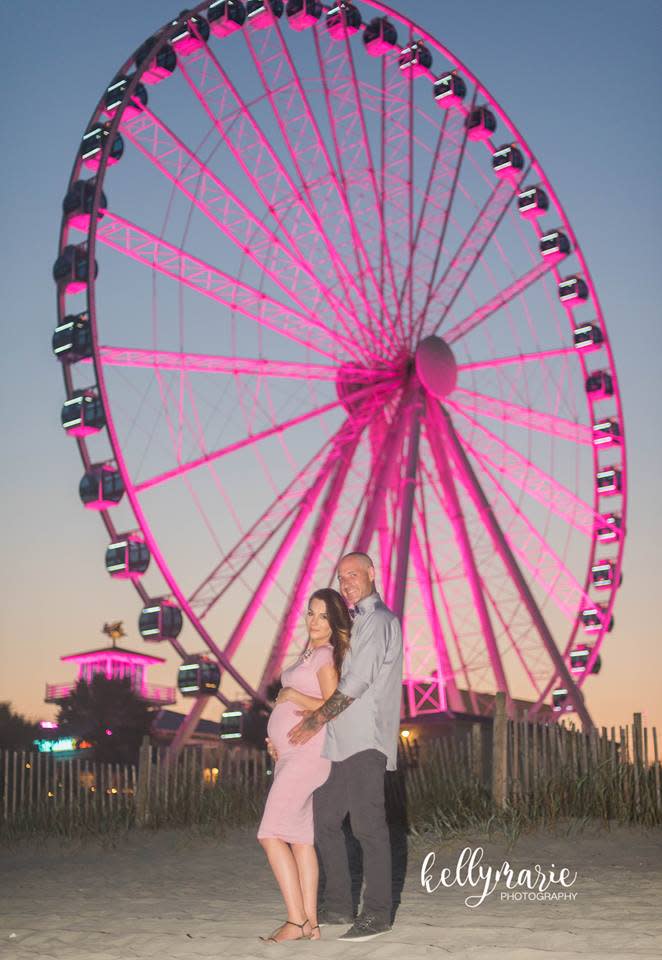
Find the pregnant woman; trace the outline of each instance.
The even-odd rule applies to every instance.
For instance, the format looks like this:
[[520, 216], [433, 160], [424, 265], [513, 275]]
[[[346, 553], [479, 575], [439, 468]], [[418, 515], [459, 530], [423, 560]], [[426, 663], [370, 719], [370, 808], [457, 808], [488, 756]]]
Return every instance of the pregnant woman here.
[[291, 745], [287, 734], [300, 720], [300, 711], [317, 709], [335, 690], [339, 679], [342, 661], [349, 643], [351, 620], [343, 598], [334, 589], [319, 589], [311, 595], [305, 617], [309, 640], [302, 654], [281, 676], [282, 687], [270, 717], [267, 732], [277, 757], [274, 774], [257, 837], [264, 849], [281, 891], [287, 911], [287, 919], [271, 936], [259, 939], [275, 943], [297, 939], [319, 939], [320, 935], [317, 919], [317, 893], [319, 870], [314, 844], [312, 792], [326, 782], [332, 763], [321, 755], [325, 732], [321, 730], [303, 745]]

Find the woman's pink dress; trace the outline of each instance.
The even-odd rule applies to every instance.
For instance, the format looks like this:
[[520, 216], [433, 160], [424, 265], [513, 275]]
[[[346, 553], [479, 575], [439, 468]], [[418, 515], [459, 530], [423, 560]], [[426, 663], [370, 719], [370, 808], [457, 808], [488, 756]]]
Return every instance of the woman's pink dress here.
[[[304, 744], [294, 745], [288, 741], [288, 732], [302, 720], [296, 713], [304, 708], [287, 700], [275, 706], [268, 722], [267, 733], [278, 753], [273, 779], [257, 835], [258, 839], [268, 837], [276, 837], [291, 843], [314, 844], [312, 792], [327, 780], [332, 763], [321, 755], [325, 734], [324, 727]], [[309, 659], [299, 660], [281, 673], [282, 687], [291, 687], [308, 696], [323, 698], [316, 672], [324, 665], [333, 662], [333, 648], [329, 643], [314, 649]]]

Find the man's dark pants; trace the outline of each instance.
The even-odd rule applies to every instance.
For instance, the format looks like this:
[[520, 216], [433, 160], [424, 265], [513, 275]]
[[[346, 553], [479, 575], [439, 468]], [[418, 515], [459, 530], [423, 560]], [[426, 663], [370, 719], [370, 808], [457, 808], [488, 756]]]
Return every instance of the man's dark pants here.
[[327, 910], [352, 916], [351, 881], [345, 839], [342, 829], [343, 820], [349, 811], [352, 832], [361, 845], [365, 884], [363, 912], [372, 914], [381, 920], [391, 923], [392, 898], [390, 838], [385, 813], [384, 778], [387, 758], [380, 750], [368, 749], [357, 753], [342, 761], [333, 761], [328, 780], [313, 793], [313, 804], [315, 841], [321, 857], [326, 881], [324, 903]]

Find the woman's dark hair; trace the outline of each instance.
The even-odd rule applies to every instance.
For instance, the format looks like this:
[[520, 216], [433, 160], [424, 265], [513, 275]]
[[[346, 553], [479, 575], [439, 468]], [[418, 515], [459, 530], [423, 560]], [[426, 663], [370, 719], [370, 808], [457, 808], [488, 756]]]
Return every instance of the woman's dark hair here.
[[352, 623], [347, 606], [341, 594], [332, 588], [323, 588], [312, 592], [308, 602], [308, 607], [316, 599], [323, 601], [326, 607], [326, 611], [331, 629], [331, 636], [330, 641], [333, 647], [334, 666], [339, 677], [343, 660], [349, 645]]

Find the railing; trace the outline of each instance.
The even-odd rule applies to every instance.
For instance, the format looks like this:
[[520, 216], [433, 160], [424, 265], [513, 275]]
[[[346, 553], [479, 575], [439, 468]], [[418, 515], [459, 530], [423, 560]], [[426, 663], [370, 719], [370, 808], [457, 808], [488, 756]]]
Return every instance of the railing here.
[[151, 683], [144, 683], [137, 693], [141, 698], [151, 700], [163, 704], [174, 704], [176, 701], [176, 688], [168, 686], [159, 685]]
[[[162, 705], [174, 704], [176, 700], [176, 688], [152, 683], [144, 683], [135, 689], [137, 694], [141, 699], [153, 701]], [[64, 699], [70, 695], [76, 686], [76, 681], [65, 683], [46, 684], [45, 702], [57, 702]]]

